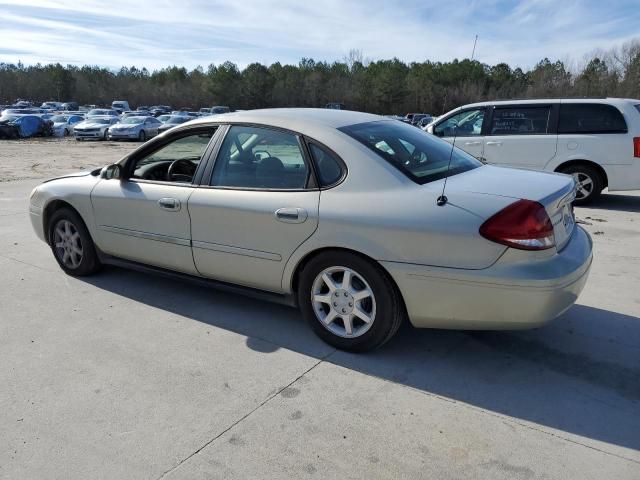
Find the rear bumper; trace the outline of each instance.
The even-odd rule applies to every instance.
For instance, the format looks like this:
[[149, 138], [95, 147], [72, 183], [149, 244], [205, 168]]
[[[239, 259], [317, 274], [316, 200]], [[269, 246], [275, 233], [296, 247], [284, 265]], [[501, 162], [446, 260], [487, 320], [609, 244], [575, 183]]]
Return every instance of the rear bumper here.
[[640, 190], [640, 159], [634, 158], [632, 163], [621, 165], [602, 165], [607, 175], [608, 185], [609, 192], [610, 191]]
[[503, 263], [499, 261], [491, 267], [481, 270], [460, 270], [390, 262], [381, 262], [397, 283], [405, 302], [410, 321], [414, 326], [424, 328], [473, 329], [523, 329], [539, 326], [557, 317], [574, 304], [585, 285], [592, 261], [592, 243], [590, 237], [583, 229], [578, 227], [563, 250], [545, 260], [516, 263]]

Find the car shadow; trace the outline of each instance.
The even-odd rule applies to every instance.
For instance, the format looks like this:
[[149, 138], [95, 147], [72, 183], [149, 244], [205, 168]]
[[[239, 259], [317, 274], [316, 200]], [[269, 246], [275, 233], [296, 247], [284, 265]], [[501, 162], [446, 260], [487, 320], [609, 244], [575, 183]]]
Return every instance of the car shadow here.
[[285, 348], [372, 376], [407, 386], [424, 393], [515, 418], [520, 423], [567, 437], [575, 435], [640, 451], [640, 318], [591, 307], [577, 305], [555, 321], [540, 329], [517, 332], [469, 332], [417, 329], [405, 324], [393, 340], [379, 350], [366, 354], [353, 354], [333, 350], [315, 336], [295, 309], [218, 291], [163, 277], [110, 267], [101, 274], [82, 279], [97, 287], [162, 310], [244, 335], [248, 348], [266, 353]]
[[588, 209], [603, 210], [609, 210], [634, 213], [640, 213], [640, 196], [628, 195], [612, 193], [604, 193], [591, 204], [584, 207]]

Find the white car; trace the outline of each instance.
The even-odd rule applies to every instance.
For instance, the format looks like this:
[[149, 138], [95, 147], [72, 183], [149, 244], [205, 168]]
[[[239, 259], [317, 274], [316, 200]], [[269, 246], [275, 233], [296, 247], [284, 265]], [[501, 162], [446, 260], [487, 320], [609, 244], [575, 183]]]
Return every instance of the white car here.
[[108, 138], [111, 140], [136, 140], [144, 142], [148, 139], [158, 135], [158, 130], [162, 123], [157, 119], [151, 116], [131, 116], [121, 119], [120, 121], [109, 128]]
[[72, 114], [61, 114], [59, 115], [55, 115], [48, 119], [53, 122], [53, 128], [54, 136], [61, 136], [65, 137], [71, 135], [74, 131], [75, 125], [85, 120], [82, 115]]
[[115, 116], [98, 116], [94, 117], [88, 118], [86, 120], [75, 125], [74, 130], [75, 137], [77, 141], [88, 139], [101, 140], [107, 140], [109, 127], [118, 122], [119, 118]]
[[557, 99], [485, 102], [467, 105], [449, 112], [427, 126], [425, 130], [455, 144], [485, 163], [569, 174], [573, 175], [577, 183], [576, 204], [585, 204], [596, 198], [604, 188], [615, 191], [640, 189], [640, 100], [609, 98], [597, 99]]

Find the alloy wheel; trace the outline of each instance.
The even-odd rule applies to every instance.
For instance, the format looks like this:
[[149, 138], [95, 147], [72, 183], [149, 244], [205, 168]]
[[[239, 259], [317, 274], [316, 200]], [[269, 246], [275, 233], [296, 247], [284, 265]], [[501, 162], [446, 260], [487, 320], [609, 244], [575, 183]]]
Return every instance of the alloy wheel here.
[[79, 232], [73, 223], [65, 219], [61, 219], [54, 228], [53, 239], [56, 254], [65, 267], [71, 269], [75, 269], [79, 267], [82, 261], [83, 255], [83, 248]]
[[589, 197], [593, 193], [594, 185], [593, 179], [585, 173], [581, 172], [576, 172], [572, 174], [577, 186], [576, 195], [576, 199], [583, 199]]
[[354, 270], [348, 267], [334, 266], [324, 270], [317, 275], [312, 286], [311, 301], [316, 317], [323, 326], [332, 333], [343, 338], [355, 338], [361, 336], [369, 330], [375, 321], [376, 309], [376, 303], [373, 291], [364, 278]]

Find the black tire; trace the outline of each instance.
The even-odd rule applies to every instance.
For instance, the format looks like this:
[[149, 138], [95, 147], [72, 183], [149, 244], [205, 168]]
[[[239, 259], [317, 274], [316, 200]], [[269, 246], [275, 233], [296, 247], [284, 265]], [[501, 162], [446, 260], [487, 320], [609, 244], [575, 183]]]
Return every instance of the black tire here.
[[105, 129], [105, 131], [103, 135], [103, 140], [106, 141], [108, 140], [108, 129]]
[[138, 138], [140, 142], [145, 142], [146, 140], [146, 134], [144, 130], [141, 130], [139, 134]]
[[[578, 191], [574, 204], [577, 205], [585, 205], [591, 203], [599, 197], [604, 187], [604, 180], [600, 172], [593, 167], [587, 164], [575, 164], [560, 169], [559, 172], [590, 180], [590, 182], [591, 190], [586, 187]], [[584, 194], [585, 191], [589, 191], [587, 195]]]
[[82, 138], [76, 137], [75, 136], [75, 140], [78, 141], [82, 141]]
[[63, 137], [68, 137], [70, 133], [68, 129], [65, 129], [63, 133]]
[[[322, 254], [312, 259], [305, 265], [300, 273], [298, 289], [297, 293], [299, 306], [303, 316], [317, 335], [324, 341], [337, 349], [355, 352], [364, 352], [378, 348], [384, 344], [392, 338], [406, 317], [404, 305], [399, 292], [390, 278], [380, 266], [371, 261], [355, 254], [341, 251], [335, 251]], [[372, 292], [375, 300], [375, 314], [368, 330], [358, 336], [351, 338], [347, 338], [337, 335], [324, 326], [316, 315], [312, 301], [314, 283], [319, 274], [332, 267], [346, 267], [352, 270], [366, 281]]]
[[[54, 257], [62, 269], [68, 274], [74, 276], [85, 276], [93, 274], [100, 270], [102, 266], [96, 252], [95, 246], [87, 229], [82, 219], [74, 210], [65, 207], [57, 210], [52, 214], [48, 227], [48, 235], [49, 241]], [[77, 231], [78, 237], [72, 242], [62, 246], [59, 245], [64, 243], [64, 241], [55, 230], [60, 229], [64, 232], [64, 222], [68, 222], [72, 226], [71, 233], [75, 234]], [[69, 264], [70, 260], [65, 261], [64, 252], [70, 253], [70, 250], [73, 246], [81, 248], [82, 253], [80, 257], [76, 254], [72, 257], [78, 262], [76, 266]]]

